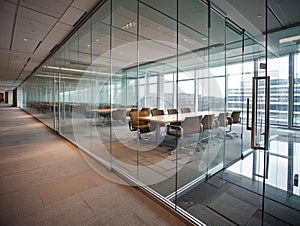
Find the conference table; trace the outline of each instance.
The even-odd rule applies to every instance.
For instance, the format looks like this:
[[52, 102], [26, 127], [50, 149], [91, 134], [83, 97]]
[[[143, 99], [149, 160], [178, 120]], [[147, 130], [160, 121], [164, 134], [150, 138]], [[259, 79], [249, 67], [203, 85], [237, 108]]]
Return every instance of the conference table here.
[[95, 111], [99, 113], [109, 113], [113, 111], [115, 111], [119, 109], [126, 109], [127, 113], [128, 112], [132, 109], [130, 108], [102, 108], [98, 109], [94, 109], [91, 111]]
[[217, 115], [221, 112], [204, 111], [200, 111], [198, 112], [194, 112], [184, 113], [161, 115], [154, 116], [140, 117], [140, 118], [144, 120], [148, 120], [150, 122], [156, 123], [156, 141], [158, 145], [160, 142], [160, 126], [161, 124], [166, 125], [171, 123], [182, 122], [188, 117], [203, 116], [203, 117], [206, 115]]

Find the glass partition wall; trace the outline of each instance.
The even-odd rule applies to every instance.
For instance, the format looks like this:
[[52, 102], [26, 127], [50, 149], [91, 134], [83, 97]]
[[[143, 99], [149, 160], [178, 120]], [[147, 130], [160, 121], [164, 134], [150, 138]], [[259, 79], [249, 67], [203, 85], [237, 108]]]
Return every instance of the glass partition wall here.
[[[271, 129], [271, 154], [267, 156], [265, 151], [254, 151], [251, 147], [251, 133], [253, 93], [253, 77], [265, 76], [266, 69], [259, 64], [267, 62], [269, 66], [267, 72], [271, 77], [270, 123], [288, 127], [299, 126], [298, 95], [299, 54], [284, 52], [286, 43], [279, 46], [280, 53], [265, 50], [266, 43], [263, 36], [254, 38], [238, 25], [218, 12], [209, 1], [189, 0], [169, 0], [163, 1], [141, 0], [105, 0], [99, 7], [22, 85], [23, 108], [67, 139], [79, 146], [81, 150], [123, 177], [129, 182], [147, 191], [199, 224], [212, 222], [217, 213], [218, 224], [231, 223], [243, 225], [247, 219], [236, 219], [217, 204], [228, 202], [242, 213], [240, 203], [236, 201], [233, 187], [246, 188], [244, 201], [255, 193], [272, 195], [268, 182], [273, 186], [268, 167], [274, 168], [277, 163], [272, 160], [273, 156], [280, 157], [280, 161], [287, 163], [282, 169], [288, 179], [299, 173], [296, 156], [291, 163], [290, 157], [296, 155], [297, 143], [289, 144], [289, 152], [281, 153], [278, 149], [283, 145], [276, 135], [279, 131]], [[271, 211], [269, 200], [265, 200], [260, 196], [253, 199], [256, 203], [245, 204], [248, 208], [247, 214], [258, 215], [265, 210]], [[161, 114], [167, 115], [169, 109], [177, 109], [174, 116], [154, 116], [154, 109], [159, 109]], [[240, 112], [237, 122], [230, 125], [227, 118], [235, 111]], [[264, 103], [260, 102], [255, 112], [263, 114]], [[289, 191], [300, 192], [289, 183], [284, 185]], [[189, 108], [191, 113], [180, 114], [183, 108]], [[87, 155], [83, 155], [91, 166], [94, 164]], [[266, 5], [262, 2], [259, 7], [263, 12]], [[221, 190], [230, 192], [225, 194], [217, 194]], [[284, 66], [279, 68], [279, 62], [284, 62]], [[138, 129], [133, 124], [144, 125]], [[263, 89], [259, 86], [260, 93], [265, 94]], [[295, 139], [290, 135], [285, 137], [289, 139]], [[265, 21], [261, 21], [261, 26], [266, 25]], [[104, 172], [97, 172], [107, 177]], [[253, 187], [252, 179], [257, 186]], [[147, 112], [142, 117], [142, 111]], [[278, 173], [274, 178], [280, 178]]]
[[[299, 152], [298, 145], [300, 141], [298, 131], [287, 129], [297, 127], [296, 121], [298, 108], [297, 107], [297, 69], [299, 65], [297, 58], [299, 50], [299, 39], [300, 29], [299, 25], [286, 29], [275, 31], [273, 29], [280, 26], [280, 21], [278, 21], [272, 10], [272, 3], [270, 0], [267, 9], [267, 29], [271, 31], [268, 35], [267, 72], [270, 79], [270, 124], [275, 126], [270, 126], [270, 131], [269, 148], [265, 155], [264, 168], [264, 194], [264, 219], [275, 215], [279, 216], [282, 221], [292, 225], [296, 224], [299, 219], [299, 205], [300, 201], [299, 196]], [[289, 214], [282, 214], [282, 211]]]
[[[226, 51], [229, 51], [229, 42], [225, 32], [225, 18], [211, 7], [206, 1], [190, 0], [170, 0], [161, 2], [146, 0], [140, 1], [116, 0], [102, 2], [101, 7], [46, 61], [39, 68], [22, 86], [24, 94], [24, 108], [64, 137], [77, 144], [80, 149], [133, 183], [145, 189], [178, 210], [182, 208], [191, 213], [178, 199], [189, 190], [226, 166], [226, 140], [224, 136], [228, 125], [218, 123], [218, 113], [229, 111], [226, 100], [227, 77], [226, 72]], [[168, 109], [176, 109], [180, 114], [182, 108], [189, 108], [191, 112], [199, 112], [194, 118], [198, 131], [186, 135], [185, 118], [193, 118], [192, 114], [181, 120], [179, 114], [174, 116], [181, 122], [147, 121], [148, 131], [137, 130], [132, 127], [133, 120], [131, 112], [143, 109], [161, 109], [166, 116]], [[196, 216], [195, 221], [200, 222]]]

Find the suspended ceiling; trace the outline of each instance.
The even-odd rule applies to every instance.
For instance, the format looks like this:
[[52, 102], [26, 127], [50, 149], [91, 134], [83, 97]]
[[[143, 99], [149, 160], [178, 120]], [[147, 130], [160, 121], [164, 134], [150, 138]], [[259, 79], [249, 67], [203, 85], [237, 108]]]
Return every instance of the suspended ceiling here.
[[[93, 8], [100, 0], [2, 0], [0, 3], [0, 92], [14, 89], [26, 79], [39, 64], [49, 55], [50, 51], [66, 37], [72, 30], [77, 21]], [[259, 40], [266, 29], [264, 21], [264, 1], [260, 0], [211, 0], [218, 7], [230, 18], [234, 21], [238, 21], [239, 26], [246, 29], [251, 35]], [[269, 5], [273, 12], [269, 16], [268, 30], [276, 31], [299, 25], [300, 19], [300, 15], [297, 11], [300, 7], [300, 0], [270, 0]], [[174, 4], [171, 6], [166, 3], [172, 1], [164, 1], [164, 4], [159, 8], [168, 8], [171, 14], [175, 11]], [[278, 32], [282, 35], [277, 36], [273, 35], [275, 44], [279, 39], [293, 34], [287, 34], [283, 32]], [[156, 1], [146, 0], [150, 4], [162, 4]], [[294, 46], [298, 44], [297, 40], [292, 42]], [[298, 33], [297, 28], [293, 35]], [[147, 36], [147, 30], [143, 36]], [[171, 33], [174, 32], [170, 26]]]
[[51, 49], [62, 41], [72, 30], [77, 21], [85, 14], [95, 7], [99, 0], [1, 0], [0, 3], [0, 92], [16, 88], [49, 54]]

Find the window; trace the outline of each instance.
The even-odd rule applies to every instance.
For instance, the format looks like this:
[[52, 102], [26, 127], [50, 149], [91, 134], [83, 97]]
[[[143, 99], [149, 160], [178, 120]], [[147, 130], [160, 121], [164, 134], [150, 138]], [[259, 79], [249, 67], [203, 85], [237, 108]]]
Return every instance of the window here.
[[293, 115], [293, 125], [296, 126], [300, 126], [300, 66], [299, 68], [300, 60], [300, 55], [299, 53], [295, 55], [294, 66], [294, 96]]

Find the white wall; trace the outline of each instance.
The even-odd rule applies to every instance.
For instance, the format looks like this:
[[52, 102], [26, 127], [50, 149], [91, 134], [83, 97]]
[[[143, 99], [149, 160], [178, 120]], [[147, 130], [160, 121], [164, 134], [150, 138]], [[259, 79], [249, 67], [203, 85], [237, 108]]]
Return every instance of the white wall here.
[[11, 90], [9, 91], [8, 92], [8, 103], [9, 105], [13, 104], [13, 91]]

